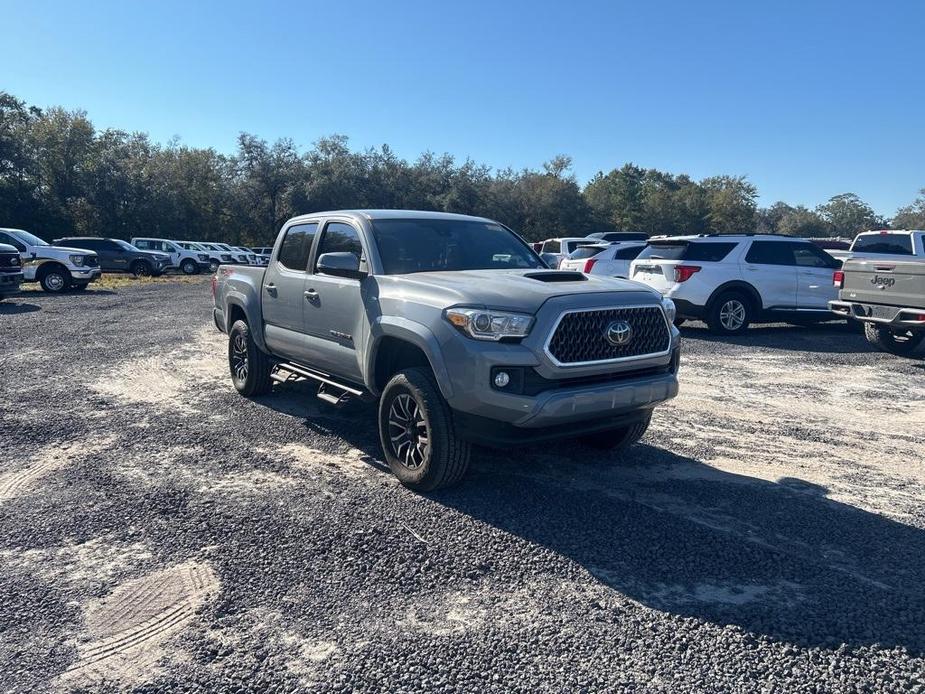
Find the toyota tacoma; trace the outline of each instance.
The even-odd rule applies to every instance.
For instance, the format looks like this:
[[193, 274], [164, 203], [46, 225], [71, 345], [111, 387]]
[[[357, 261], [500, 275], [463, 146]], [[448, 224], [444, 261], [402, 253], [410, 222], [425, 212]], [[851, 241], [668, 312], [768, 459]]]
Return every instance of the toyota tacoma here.
[[355, 398], [378, 403], [378, 430], [384, 456], [398, 480], [412, 489], [427, 491], [454, 484], [465, 475], [472, 443], [506, 446], [579, 436], [598, 446], [621, 449], [637, 441], [647, 429], [654, 407], [678, 394], [679, 339], [672, 301], [636, 282], [548, 269], [529, 245], [507, 227], [488, 219], [445, 213], [392, 210], [320, 212], [291, 219], [282, 227], [266, 268], [221, 265], [213, 280], [214, 323], [229, 336], [228, 361], [234, 387], [245, 396], [267, 394], [275, 383], [306, 379], [318, 383], [318, 398], [337, 406]]

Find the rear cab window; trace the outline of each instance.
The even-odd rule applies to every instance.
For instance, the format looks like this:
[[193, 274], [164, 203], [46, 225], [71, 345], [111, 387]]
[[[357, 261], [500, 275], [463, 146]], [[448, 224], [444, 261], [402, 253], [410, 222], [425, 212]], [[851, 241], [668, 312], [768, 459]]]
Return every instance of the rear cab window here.
[[856, 238], [851, 249], [854, 252], [875, 253], [895, 255], [913, 255], [912, 234], [905, 234], [880, 233], [869, 235], [863, 235]]

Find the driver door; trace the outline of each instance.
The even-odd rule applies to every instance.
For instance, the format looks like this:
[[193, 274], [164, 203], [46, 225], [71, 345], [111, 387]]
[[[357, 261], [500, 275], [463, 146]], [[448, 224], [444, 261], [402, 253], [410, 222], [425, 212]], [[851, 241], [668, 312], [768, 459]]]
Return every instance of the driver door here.
[[362, 373], [355, 345], [363, 343], [365, 337], [360, 334], [366, 328], [365, 309], [362, 293], [362, 280], [330, 275], [317, 271], [318, 258], [325, 253], [338, 252], [351, 252], [360, 259], [360, 269], [366, 268], [365, 255], [358, 230], [349, 223], [329, 220], [325, 225], [312, 258], [312, 271], [306, 276], [305, 291], [305, 330], [312, 355], [311, 363], [326, 372], [358, 382], [362, 382]]

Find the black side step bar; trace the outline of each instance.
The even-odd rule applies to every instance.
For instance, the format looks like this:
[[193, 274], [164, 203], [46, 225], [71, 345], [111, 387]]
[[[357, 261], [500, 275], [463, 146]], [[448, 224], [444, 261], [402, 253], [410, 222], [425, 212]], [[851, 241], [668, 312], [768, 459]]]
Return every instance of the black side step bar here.
[[314, 380], [319, 383], [318, 398], [337, 406], [345, 404], [352, 396], [364, 400], [368, 400], [372, 398], [371, 394], [364, 390], [337, 380], [328, 374], [304, 366], [286, 362], [281, 362], [276, 364], [270, 375], [271, 379], [277, 382], [284, 383], [294, 382], [304, 379]]

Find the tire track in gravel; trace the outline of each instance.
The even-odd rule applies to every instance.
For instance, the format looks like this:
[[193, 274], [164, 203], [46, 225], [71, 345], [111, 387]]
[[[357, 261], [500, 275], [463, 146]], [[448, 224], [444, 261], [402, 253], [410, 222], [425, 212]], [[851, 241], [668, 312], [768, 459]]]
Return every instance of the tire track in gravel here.
[[61, 683], [70, 686], [87, 686], [106, 681], [116, 681], [126, 684], [136, 683], [150, 676], [150, 671], [167, 652], [167, 642], [180, 634], [195, 618], [198, 611], [218, 594], [219, 581], [211, 567], [205, 563], [187, 562], [124, 583], [108, 596], [89, 605], [85, 611], [85, 624], [91, 639], [78, 647], [78, 660], [61, 676]]
[[84, 460], [101, 452], [113, 443], [114, 437], [108, 437], [93, 444], [69, 444], [61, 446], [50, 446], [40, 450], [33, 461], [21, 468], [0, 475], [0, 503], [15, 499], [29, 492], [37, 482], [77, 461]]

